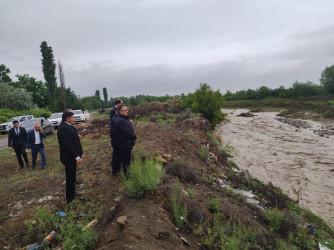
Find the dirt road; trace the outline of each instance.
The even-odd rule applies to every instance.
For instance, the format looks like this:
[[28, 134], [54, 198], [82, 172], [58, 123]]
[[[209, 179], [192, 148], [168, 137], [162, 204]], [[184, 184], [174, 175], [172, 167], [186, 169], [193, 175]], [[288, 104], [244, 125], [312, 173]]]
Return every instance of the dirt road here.
[[8, 139], [6, 138], [0, 138], [0, 149], [1, 149], [7, 146], [7, 143]]
[[229, 143], [233, 147], [232, 152], [234, 161], [242, 170], [248, 170], [251, 175], [266, 183], [271, 182], [276, 186], [280, 187], [286, 194], [295, 200], [299, 200], [301, 206], [307, 208], [324, 219], [328, 223], [334, 227], [334, 122], [323, 123], [312, 121], [306, 121], [289, 119], [280, 117], [276, 117], [277, 112], [266, 112], [252, 113], [255, 115], [237, 116], [248, 110], [222, 110], [227, 113], [229, 121], [216, 130], [222, 137], [224, 144]]

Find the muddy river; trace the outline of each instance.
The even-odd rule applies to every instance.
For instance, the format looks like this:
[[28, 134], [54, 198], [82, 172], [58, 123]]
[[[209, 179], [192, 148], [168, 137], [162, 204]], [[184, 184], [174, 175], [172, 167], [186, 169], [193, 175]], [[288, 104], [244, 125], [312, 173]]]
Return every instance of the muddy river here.
[[228, 118], [230, 122], [225, 123], [216, 130], [221, 135], [224, 144], [229, 143], [232, 147], [233, 161], [243, 170], [248, 170], [252, 176], [266, 183], [270, 182], [274, 185], [281, 188], [285, 194], [295, 200], [299, 198], [299, 202], [301, 206], [310, 210], [314, 213], [323, 218], [329, 225], [334, 226], [334, 122], [329, 122], [325, 123], [306, 120], [299, 120], [284, 118], [276, 116], [278, 112], [264, 112], [250, 113], [254, 115], [238, 116], [243, 113], [247, 113], [249, 111], [240, 109], [238, 110], [223, 110], [224, 113], [228, 113]]

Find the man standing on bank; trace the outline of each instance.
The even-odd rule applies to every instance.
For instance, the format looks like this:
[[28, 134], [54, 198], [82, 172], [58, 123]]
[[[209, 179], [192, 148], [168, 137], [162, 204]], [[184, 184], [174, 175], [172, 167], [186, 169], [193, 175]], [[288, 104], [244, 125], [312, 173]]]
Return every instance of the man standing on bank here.
[[115, 101], [115, 106], [111, 109], [110, 114], [110, 124], [111, 126], [111, 122], [114, 116], [115, 116], [115, 112], [117, 108], [121, 105], [123, 105], [123, 100], [119, 99]]
[[66, 199], [68, 204], [74, 199], [76, 195], [75, 190], [76, 176], [76, 172], [77, 164], [80, 164], [82, 161], [82, 148], [79, 136], [76, 130], [73, 125], [75, 124], [74, 116], [73, 112], [65, 111], [62, 116], [62, 123], [59, 125], [57, 135], [60, 148], [60, 159], [65, 167], [66, 179]]
[[19, 122], [15, 119], [13, 122], [13, 128], [10, 129], [8, 133], [8, 146], [10, 151], [11, 151], [13, 147], [19, 164], [19, 169], [23, 169], [24, 165], [21, 155], [23, 157], [27, 167], [29, 167], [29, 164], [26, 151], [26, 144], [27, 134], [25, 129], [20, 127], [19, 126]]
[[[112, 137], [114, 148], [116, 148], [117, 156], [122, 166], [125, 176], [127, 176], [128, 169], [130, 165], [131, 159], [131, 153], [134, 146], [137, 138], [136, 134], [134, 133], [134, 129], [131, 122], [129, 121], [128, 114], [128, 110], [126, 106], [120, 105], [118, 108], [119, 113], [116, 118], [114, 126], [115, 126], [114, 132]], [[120, 171], [120, 164], [117, 166], [113, 167], [113, 169]]]
[[34, 125], [34, 129], [28, 132], [27, 141], [27, 149], [31, 148], [32, 156], [32, 166], [34, 170], [36, 167], [36, 163], [38, 152], [40, 152], [42, 161], [42, 169], [46, 169], [46, 162], [44, 148], [43, 138], [45, 138], [46, 137], [42, 130], [41, 126], [38, 122]]

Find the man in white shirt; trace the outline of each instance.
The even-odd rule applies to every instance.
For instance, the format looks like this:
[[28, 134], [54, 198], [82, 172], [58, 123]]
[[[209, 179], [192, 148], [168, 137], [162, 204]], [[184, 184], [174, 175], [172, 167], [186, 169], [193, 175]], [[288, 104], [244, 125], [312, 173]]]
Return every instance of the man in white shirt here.
[[40, 124], [36, 123], [34, 126], [34, 129], [28, 132], [27, 141], [27, 148], [31, 148], [32, 156], [32, 166], [34, 170], [36, 167], [36, 163], [38, 152], [40, 152], [42, 161], [42, 169], [46, 169], [46, 162], [44, 148], [43, 138], [45, 138], [45, 134], [43, 132]]

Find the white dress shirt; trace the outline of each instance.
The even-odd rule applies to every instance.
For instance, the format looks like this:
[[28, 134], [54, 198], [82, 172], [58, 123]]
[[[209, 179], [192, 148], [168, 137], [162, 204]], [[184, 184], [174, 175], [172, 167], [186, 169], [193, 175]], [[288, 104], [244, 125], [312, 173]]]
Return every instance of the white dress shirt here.
[[35, 144], [41, 144], [41, 140], [39, 131], [34, 130], [35, 136]]

